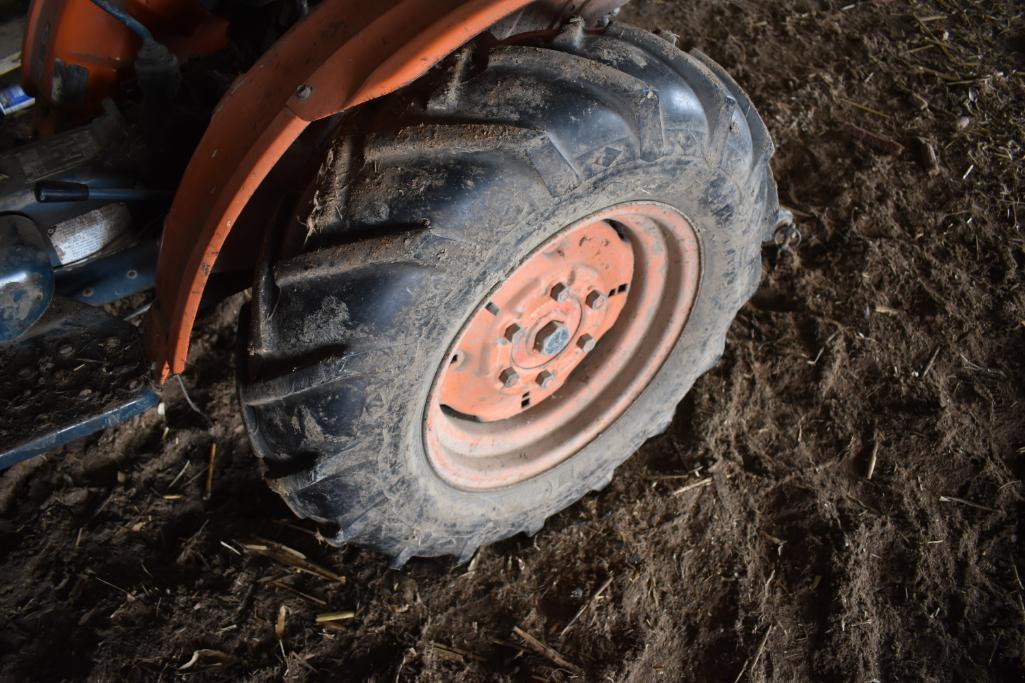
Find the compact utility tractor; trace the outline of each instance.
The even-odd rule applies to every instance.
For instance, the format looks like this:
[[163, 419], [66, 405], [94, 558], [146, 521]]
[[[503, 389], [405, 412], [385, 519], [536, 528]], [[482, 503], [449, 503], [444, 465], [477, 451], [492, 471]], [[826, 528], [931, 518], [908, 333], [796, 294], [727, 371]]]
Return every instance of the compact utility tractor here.
[[774, 148], [766, 128], [742, 89], [705, 54], [678, 50], [675, 35], [650, 33], [616, 21], [617, 0], [32, 0], [22, 54], [23, 88], [34, 99], [34, 142], [0, 156], [0, 466], [7, 466], [156, 407], [161, 385], [184, 371], [196, 314], [232, 293], [252, 288], [239, 324], [238, 395], [244, 421], [268, 482], [297, 515], [322, 523], [334, 542], [367, 544], [401, 563], [414, 556], [455, 555], [466, 561], [480, 545], [540, 528], [548, 517], [609, 482], [616, 467], [650, 437], [666, 429], [681, 398], [721, 354], [730, 322], [759, 284], [762, 244], [791, 231], [768, 166]]

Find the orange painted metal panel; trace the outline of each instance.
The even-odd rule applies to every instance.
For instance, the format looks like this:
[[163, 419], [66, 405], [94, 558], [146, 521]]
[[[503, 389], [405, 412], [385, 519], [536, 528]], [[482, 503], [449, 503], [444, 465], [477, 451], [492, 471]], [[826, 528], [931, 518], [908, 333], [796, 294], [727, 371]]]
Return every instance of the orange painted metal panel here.
[[415, 80], [447, 55], [502, 18], [529, 4], [531, 0], [378, 0], [374, 2], [324, 1], [280, 39], [247, 73], [237, 79], [216, 110], [207, 131], [192, 158], [165, 223], [156, 284], [156, 301], [146, 320], [147, 345], [162, 381], [185, 368], [190, 336], [205, 285], [226, 238], [250, 198], [277, 161], [310, 123], [390, 92]]
[[[96, 114], [104, 97], [115, 96], [122, 81], [132, 74], [133, 61], [142, 41], [126, 27], [88, 0], [33, 0], [29, 10], [23, 46], [23, 85], [29, 93], [40, 99], [73, 112], [73, 118]], [[210, 54], [227, 46], [227, 20], [212, 15], [196, 0], [122, 0], [122, 7], [149, 29], [181, 59], [196, 55]], [[58, 63], [65, 68], [82, 69], [84, 81], [79, 82], [62, 75]]]

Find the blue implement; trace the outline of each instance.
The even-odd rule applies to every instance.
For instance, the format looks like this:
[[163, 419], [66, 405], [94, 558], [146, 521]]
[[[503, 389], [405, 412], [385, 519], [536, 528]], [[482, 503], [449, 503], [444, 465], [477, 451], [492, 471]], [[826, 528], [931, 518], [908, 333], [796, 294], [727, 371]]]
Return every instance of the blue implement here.
[[144, 354], [138, 328], [97, 308], [57, 297], [40, 321], [15, 343], [0, 344], [0, 469], [128, 420], [156, 406], [160, 399], [150, 383], [150, 364]]

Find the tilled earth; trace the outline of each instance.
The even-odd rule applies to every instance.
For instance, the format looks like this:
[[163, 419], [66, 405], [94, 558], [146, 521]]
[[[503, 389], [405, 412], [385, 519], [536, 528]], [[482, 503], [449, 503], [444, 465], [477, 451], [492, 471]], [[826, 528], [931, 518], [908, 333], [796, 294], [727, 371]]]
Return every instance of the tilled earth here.
[[190, 408], [176, 383], [165, 391], [166, 410], [10, 470], [0, 477], [0, 677], [4, 680], [168, 680], [176, 678], [270, 680], [563, 680], [579, 675], [590, 680], [1016, 680], [1025, 677], [1025, 559], [1021, 535], [1025, 470], [1025, 251], [1022, 156], [1025, 142], [1025, 6], [1015, 0], [685, 1], [636, 0], [621, 19], [678, 34], [683, 47], [698, 47], [727, 67], [750, 92], [775, 135], [781, 196], [797, 215], [805, 241], [792, 253], [767, 252], [765, 285], [735, 322], [725, 356], [683, 402], [673, 426], [622, 467], [612, 485], [552, 519], [541, 533], [485, 548], [465, 567], [448, 560], [416, 560], [399, 572], [371, 552], [327, 547], [265, 488], [236, 410], [231, 360], [238, 300], [223, 306], [202, 324], [185, 384], [201, 414]]

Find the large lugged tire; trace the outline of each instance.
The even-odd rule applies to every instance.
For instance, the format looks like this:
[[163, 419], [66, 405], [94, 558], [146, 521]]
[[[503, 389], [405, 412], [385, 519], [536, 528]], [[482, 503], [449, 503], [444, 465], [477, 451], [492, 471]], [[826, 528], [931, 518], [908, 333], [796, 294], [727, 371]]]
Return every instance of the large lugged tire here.
[[[364, 111], [335, 138], [306, 210], [269, 255], [256, 284], [244, 335], [239, 392], [247, 427], [271, 485], [298, 515], [335, 526], [334, 542], [369, 545], [403, 563], [412, 556], [455, 555], [466, 561], [480, 545], [540, 529], [547, 518], [609, 482], [616, 467], [649, 438], [666, 429], [681, 398], [722, 353], [728, 327], [761, 279], [760, 249], [783, 217], [768, 164], [773, 151], [768, 132], [741, 89], [702, 53], [685, 54], [658, 36], [620, 24], [591, 34], [572, 21], [559, 35], [467, 49], [418, 83]], [[529, 320], [489, 337], [509, 289], [502, 284], [522, 281], [550, 289], [551, 301], [534, 297]], [[544, 258], [585, 259], [565, 252], [599, 243], [614, 251], [598, 266], [562, 265], [569, 279], [545, 281]], [[515, 368], [561, 359], [551, 374], [502, 370], [509, 353], [534, 354]], [[478, 365], [496, 374], [451, 379], [475, 343], [484, 345]], [[617, 269], [632, 275], [617, 288], [588, 291], [579, 283]], [[524, 410], [510, 418], [510, 399]], [[554, 390], [538, 388], [558, 375]], [[587, 323], [599, 342], [580, 332]], [[561, 324], [570, 308], [576, 322]]]

